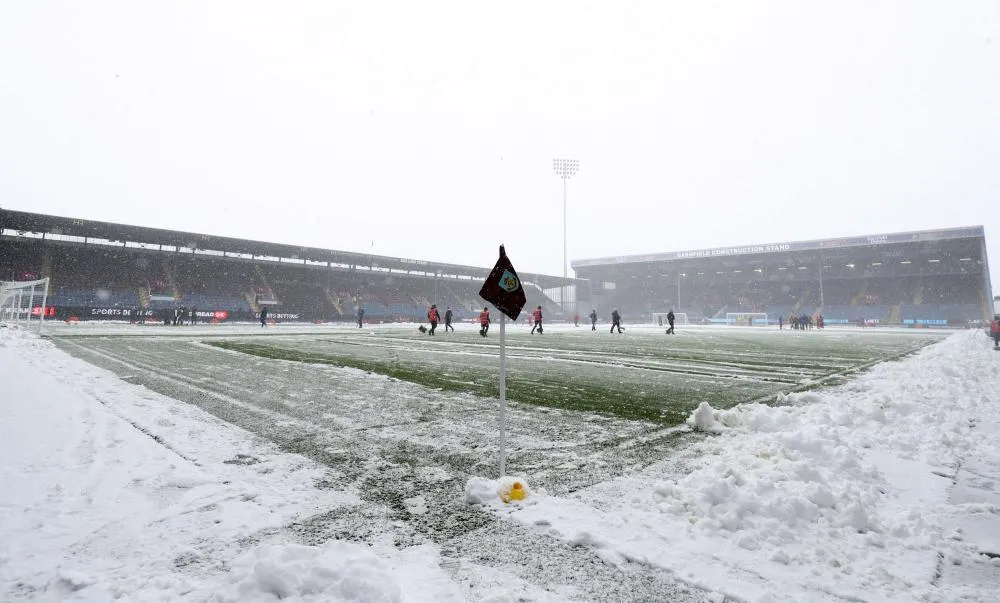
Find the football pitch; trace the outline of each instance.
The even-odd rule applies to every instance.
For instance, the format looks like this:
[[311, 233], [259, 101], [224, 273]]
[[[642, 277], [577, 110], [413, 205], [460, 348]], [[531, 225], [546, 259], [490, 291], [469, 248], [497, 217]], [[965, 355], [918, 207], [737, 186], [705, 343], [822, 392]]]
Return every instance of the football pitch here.
[[[54, 323], [45, 326], [45, 336], [66, 352], [110, 371], [125, 381], [195, 406], [289, 452], [301, 454], [329, 468], [321, 487], [357, 491], [363, 503], [311, 517], [289, 527], [304, 544], [320, 544], [332, 538], [371, 542], [390, 533], [397, 547], [435, 541], [445, 555], [459, 555], [500, 567], [510, 562], [502, 552], [513, 537], [528, 556], [564, 555], [566, 561], [543, 570], [561, 574], [538, 579], [593, 584], [593, 588], [672, 588], [654, 570], [638, 568], [643, 580], [625, 582], [581, 548], [557, 547], [462, 501], [465, 482], [472, 476], [497, 477], [499, 336], [497, 324], [485, 340], [474, 325], [462, 324], [454, 334], [421, 335], [413, 324], [357, 327], [316, 325], [213, 325], [177, 327], [93, 323], [73, 325]], [[719, 409], [750, 401], [774, 403], [779, 393], [839, 385], [874, 364], [900, 358], [948, 335], [935, 331], [836, 329], [802, 332], [772, 328], [682, 327], [671, 337], [657, 327], [629, 326], [623, 335], [558, 324], [535, 336], [523, 324], [508, 326], [507, 474], [527, 476], [530, 484], [559, 496], [658, 464], [668, 472], [684, 473], [691, 443], [705, 436], [686, 427], [683, 421], [702, 400]], [[133, 425], [169, 448], [173, 426], [161, 421], [154, 426]], [[228, 451], [232, 464], [257, 464], [254, 449]], [[83, 384], [99, 398], [100, 384]], [[135, 395], [141, 401], [147, 398], [140, 387]], [[621, 590], [623, 600], [637, 595]]]
[[[748, 329], [694, 329], [669, 337], [656, 328], [635, 329], [624, 335], [579, 328], [551, 330], [544, 335], [532, 335], [520, 324], [507, 332], [507, 398], [514, 402], [669, 425], [680, 424], [702, 400], [726, 409], [739, 403], [773, 399], [777, 392], [797, 391], [840, 382], [858, 370], [918, 349], [936, 337], [871, 335], [867, 333], [837, 334], [810, 332], [761, 333]], [[496, 328], [487, 339], [466, 328], [446, 335], [441, 328], [433, 338], [407, 327], [312, 337], [230, 339], [207, 342], [213, 346], [259, 357], [319, 365], [351, 367], [443, 391], [467, 393], [482, 397], [498, 396], [498, 333]]]
[[[499, 331], [496, 324], [487, 339], [473, 325], [461, 324], [456, 332], [424, 335], [413, 324], [364, 327], [296, 325], [258, 326], [212, 325], [179, 327], [93, 324], [71, 326], [54, 323], [46, 332], [63, 349], [160, 393], [196, 404], [222, 419], [245, 426], [259, 422], [281, 432], [281, 441], [294, 442], [320, 429], [395, 432], [401, 446], [420, 443], [447, 451], [454, 443], [469, 441], [457, 448], [465, 453], [478, 439], [484, 446], [496, 433]], [[653, 326], [632, 326], [622, 335], [565, 325], [550, 326], [544, 335], [531, 335], [525, 325], [507, 325], [507, 397], [511, 404], [511, 436], [526, 450], [572, 444], [625, 440], [646, 433], [674, 431], [703, 400], [720, 409], [747, 402], [773, 402], [777, 394], [836, 385], [875, 364], [904, 356], [946, 335], [934, 331], [838, 329], [803, 331], [731, 327], [682, 327], [672, 337]]]
[[[702, 400], [719, 409], [746, 402], [774, 400], [776, 394], [838, 384], [871, 365], [904, 356], [945, 335], [930, 331], [871, 330], [778, 331], [774, 328], [686, 327], [671, 337], [652, 326], [637, 326], [622, 335], [560, 325], [549, 327], [545, 335], [531, 335], [524, 325], [507, 325], [507, 399], [515, 403], [667, 425], [679, 425]], [[62, 326], [57, 323], [46, 332], [70, 352], [89, 349], [95, 354], [149, 371], [156, 368], [177, 381], [197, 372], [199, 381], [245, 379], [247, 370], [265, 373], [287, 370], [287, 364], [254, 362], [254, 358], [285, 361], [314, 370], [316, 375], [298, 385], [282, 384], [270, 392], [275, 399], [313, 397], [315, 382], [330, 379], [329, 367], [350, 368], [398, 380], [397, 388], [412, 384], [434, 391], [496, 399], [498, 390], [499, 332], [495, 324], [487, 339], [469, 325], [460, 325], [457, 332], [446, 333], [441, 327], [433, 338], [406, 324], [359, 328], [316, 326], [272, 326], [265, 329], [243, 326], [160, 327], [113, 325]], [[268, 393], [269, 385], [263, 382], [248, 398]], [[336, 412], [336, 400], [325, 396], [331, 411]], [[238, 353], [221, 355], [220, 349]], [[240, 392], [233, 382], [229, 391]]]

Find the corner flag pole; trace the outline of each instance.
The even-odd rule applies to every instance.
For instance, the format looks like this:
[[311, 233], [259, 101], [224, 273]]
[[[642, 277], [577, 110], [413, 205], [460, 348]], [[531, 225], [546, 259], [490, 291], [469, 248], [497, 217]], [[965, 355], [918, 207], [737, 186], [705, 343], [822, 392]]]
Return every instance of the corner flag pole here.
[[[499, 426], [500, 435], [499, 448], [499, 469], [500, 477], [505, 476], [506, 453], [505, 449], [506, 431], [506, 355], [505, 351], [506, 335], [506, 316], [515, 321], [526, 303], [526, 295], [514, 268], [501, 244], [499, 248], [499, 258], [483, 285], [479, 293], [480, 297], [492, 304], [500, 313], [500, 355], [499, 397], [500, 401]], [[488, 311], [484, 308], [485, 318], [488, 322]]]
[[504, 313], [500, 311], [500, 364], [499, 387], [500, 406], [499, 425], [500, 434], [499, 449], [499, 478], [505, 476], [505, 454], [506, 400], [506, 369], [505, 346], [505, 327], [506, 317]]

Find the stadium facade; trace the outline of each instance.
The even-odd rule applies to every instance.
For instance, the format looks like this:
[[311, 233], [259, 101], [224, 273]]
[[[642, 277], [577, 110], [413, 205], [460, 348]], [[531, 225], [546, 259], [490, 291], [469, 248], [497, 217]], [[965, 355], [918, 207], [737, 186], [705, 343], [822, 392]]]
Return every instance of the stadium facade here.
[[[364, 308], [366, 322], [423, 320], [430, 303], [453, 308], [457, 320], [472, 319], [485, 304], [477, 294], [490, 268], [264, 242], [0, 209], [0, 281], [50, 278], [47, 316], [63, 318], [165, 321], [179, 308], [200, 321], [251, 320], [266, 306], [273, 320], [354, 321], [358, 308]], [[520, 272], [530, 306], [541, 305], [556, 312], [558, 305], [543, 292], [564, 288], [579, 288], [577, 279]]]
[[828, 324], [844, 323], [961, 326], [988, 319], [992, 308], [991, 286], [983, 226], [692, 250], [572, 261], [576, 276], [589, 281], [592, 305], [604, 308], [606, 313], [616, 306], [633, 318], [669, 310], [685, 312], [691, 321], [722, 322], [729, 313], [766, 313], [770, 322], [791, 315], [822, 315]]

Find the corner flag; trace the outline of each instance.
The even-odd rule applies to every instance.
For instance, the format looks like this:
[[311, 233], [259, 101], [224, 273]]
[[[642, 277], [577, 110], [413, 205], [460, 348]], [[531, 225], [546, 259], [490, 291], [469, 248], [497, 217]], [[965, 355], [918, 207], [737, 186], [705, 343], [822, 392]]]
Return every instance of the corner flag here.
[[491, 303], [504, 314], [515, 321], [526, 303], [526, 296], [517, 273], [506, 255], [503, 244], [499, 249], [499, 258], [483, 285], [479, 293], [480, 297]]
[[506, 390], [505, 317], [516, 320], [526, 302], [526, 296], [518, 276], [506, 254], [503, 245], [499, 247], [499, 258], [483, 285], [479, 293], [482, 298], [489, 302], [501, 312], [500, 325], [499, 357], [500, 361], [499, 390], [500, 411], [499, 416], [499, 475], [501, 479], [505, 474], [506, 455], [505, 451], [506, 427]]

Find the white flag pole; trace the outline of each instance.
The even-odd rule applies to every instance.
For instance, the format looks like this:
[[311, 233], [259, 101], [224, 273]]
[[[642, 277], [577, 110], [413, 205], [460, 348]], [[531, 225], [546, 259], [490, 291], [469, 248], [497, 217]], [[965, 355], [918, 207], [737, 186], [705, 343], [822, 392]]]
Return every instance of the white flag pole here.
[[505, 325], [506, 319], [504, 313], [500, 311], [500, 365], [499, 388], [500, 404], [499, 427], [500, 432], [499, 455], [499, 477], [502, 478], [505, 474], [505, 454], [506, 406], [506, 369], [505, 346]]
[[45, 316], [46, 312], [47, 302], [47, 294], [49, 282], [49, 278], [46, 278], [43, 284], [43, 296], [41, 310], [41, 321], [39, 325], [39, 334], [41, 334], [44, 323]]

